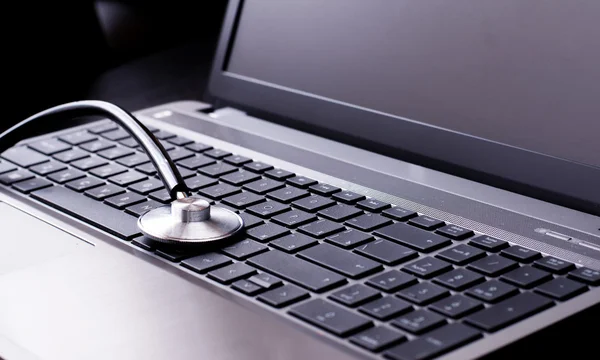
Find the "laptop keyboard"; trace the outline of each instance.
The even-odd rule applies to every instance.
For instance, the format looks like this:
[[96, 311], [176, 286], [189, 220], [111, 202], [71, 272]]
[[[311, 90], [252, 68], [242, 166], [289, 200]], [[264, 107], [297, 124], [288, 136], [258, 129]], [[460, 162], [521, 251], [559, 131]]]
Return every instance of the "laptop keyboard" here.
[[600, 284], [600, 272], [574, 264], [458, 226], [296, 174], [247, 157], [203, 144], [157, 129], [151, 129], [177, 164], [190, 189], [213, 204], [235, 210], [244, 220], [247, 237], [216, 252], [204, 253], [179, 252], [163, 248], [141, 236], [136, 224], [137, 217], [149, 210], [169, 203], [170, 199], [148, 158], [126, 132], [109, 122], [99, 122], [81, 130], [8, 150], [0, 163], [0, 182], [124, 240], [233, 291], [339, 337], [350, 344], [391, 359], [427, 359], [460, 347], [570, 299]]

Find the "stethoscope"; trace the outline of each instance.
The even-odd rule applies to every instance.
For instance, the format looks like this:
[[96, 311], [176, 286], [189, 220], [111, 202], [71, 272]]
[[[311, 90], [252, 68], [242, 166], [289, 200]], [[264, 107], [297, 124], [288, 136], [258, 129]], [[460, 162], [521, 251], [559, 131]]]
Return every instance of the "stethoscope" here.
[[22, 121], [0, 134], [0, 154], [24, 138], [39, 135], [35, 127], [37, 120], [54, 118], [60, 116], [69, 116], [73, 118], [84, 116], [105, 116], [118, 124], [132, 136], [141, 146], [156, 169], [172, 200], [170, 204], [150, 210], [138, 218], [137, 224], [142, 234], [154, 241], [181, 248], [213, 246], [231, 239], [244, 228], [243, 219], [233, 211], [217, 206], [212, 206], [206, 200], [193, 196], [175, 165], [162, 145], [146, 127], [130, 113], [118, 106], [108, 102], [89, 100], [68, 103], [56, 106], [40, 112]]

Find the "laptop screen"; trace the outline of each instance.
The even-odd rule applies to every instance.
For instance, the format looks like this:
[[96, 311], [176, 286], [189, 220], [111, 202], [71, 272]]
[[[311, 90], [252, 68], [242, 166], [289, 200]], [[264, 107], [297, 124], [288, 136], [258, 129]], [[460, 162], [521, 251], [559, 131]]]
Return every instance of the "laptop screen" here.
[[245, 1], [226, 70], [247, 77], [416, 121], [600, 168], [600, 21], [600, 1], [528, 1], [514, 0], [492, 1], [414, 1], [410, 0], [380, 1], [340, 0], [268, 1]]

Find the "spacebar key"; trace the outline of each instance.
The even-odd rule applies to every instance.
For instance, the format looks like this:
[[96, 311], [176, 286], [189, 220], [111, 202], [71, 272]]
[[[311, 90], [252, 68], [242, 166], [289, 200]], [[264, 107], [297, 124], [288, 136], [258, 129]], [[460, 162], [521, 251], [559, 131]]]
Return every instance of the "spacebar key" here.
[[346, 282], [345, 278], [333, 272], [306, 261], [284, 253], [277, 250], [272, 250], [253, 257], [247, 260], [248, 263], [263, 270], [290, 281], [315, 292], [321, 292], [340, 285]]
[[122, 238], [130, 239], [141, 234], [137, 227], [137, 218], [73, 191], [59, 186], [52, 187], [32, 192], [31, 196], [36, 199], [51, 206], [59, 209], [81, 220], [92, 224], [103, 230]]

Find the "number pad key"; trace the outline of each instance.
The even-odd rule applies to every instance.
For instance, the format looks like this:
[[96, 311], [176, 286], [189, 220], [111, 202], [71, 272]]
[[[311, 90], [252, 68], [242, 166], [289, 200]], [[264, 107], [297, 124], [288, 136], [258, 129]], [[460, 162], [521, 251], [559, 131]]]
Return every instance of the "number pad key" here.
[[534, 250], [529, 249], [516, 245], [515, 245], [505, 249], [501, 253], [502, 255], [512, 259], [520, 262], [529, 263], [536, 259], [541, 257], [540, 253]]
[[588, 290], [587, 286], [577, 282], [570, 279], [561, 277], [562, 278], [556, 278], [537, 287], [535, 291], [539, 293], [550, 297], [554, 299], [562, 301], [566, 300], [586, 291]]
[[535, 261], [534, 266], [553, 273], [558, 274], [564, 274], [571, 270], [575, 268], [574, 264], [557, 258], [548, 256], [549, 257], [544, 257]]
[[494, 277], [518, 267], [517, 263], [511, 260], [501, 256], [494, 254], [492, 254], [473, 263], [467, 267], [471, 269], [484, 274], [485, 275]]
[[552, 276], [548, 273], [542, 270], [529, 266], [522, 266], [502, 276], [501, 279], [514, 285], [524, 288], [531, 288], [536, 285], [552, 279]]

